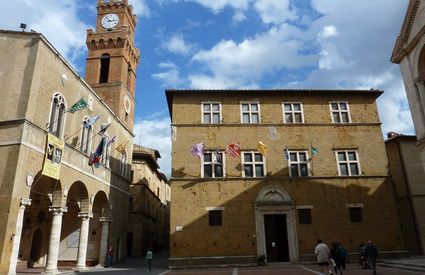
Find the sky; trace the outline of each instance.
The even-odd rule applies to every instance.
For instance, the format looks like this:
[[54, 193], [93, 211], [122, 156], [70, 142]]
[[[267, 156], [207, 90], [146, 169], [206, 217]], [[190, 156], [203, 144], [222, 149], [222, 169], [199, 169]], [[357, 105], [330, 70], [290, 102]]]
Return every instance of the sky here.
[[[138, 16], [135, 43], [142, 53], [137, 71], [135, 125], [135, 143], [158, 150], [162, 157], [159, 161], [161, 171], [170, 177], [171, 159], [170, 120], [164, 90], [168, 88], [185, 89], [305, 88], [326, 89], [380, 89], [386, 92], [377, 100], [383, 134], [392, 131], [404, 134], [415, 134], [399, 66], [390, 62], [390, 57], [407, 8], [408, 0], [358, 0], [354, 1], [340, 0], [129, 0]], [[87, 29], [95, 29], [97, 0], [3, 0], [0, 12], [0, 29], [19, 30], [19, 23], [27, 23], [27, 30], [40, 31], [83, 77], [87, 50], [85, 43]]]

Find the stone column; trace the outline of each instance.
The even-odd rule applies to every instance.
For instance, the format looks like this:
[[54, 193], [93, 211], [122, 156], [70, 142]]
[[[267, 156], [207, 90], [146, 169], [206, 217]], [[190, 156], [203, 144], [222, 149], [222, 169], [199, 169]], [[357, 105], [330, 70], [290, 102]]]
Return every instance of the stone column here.
[[78, 212], [78, 217], [82, 219], [81, 224], [79, 240], [78, 252], [76, 268], [78, 270], [82, 270], [86, 268], [86, 261], [87, 249], [89, 230], [89, 224], [90, 218], [94, 217], [93, 216], [93, 213], [86, 213], [80, 212], [79, 214]]
[[50, 207], [50, 212], [52, 212], [53, 216], [50, 236], [48, 253], [47, 264], [44, 274], [55, 274], [59, 273], [57, 269], [57, 265], [59, 249], [61, 231], [62, 219], [63, 213], [67, 211], [67, 208], [55, 207]]
[[99, 252], [99, 261], [98, 266], [104, 267], [105, 263], [106, 255], [108, 243], [109, 231], [109, 226], [111, 222], [111, 219], [107, 217], [100, 217], [99, 222], [100, 220], [101, 226], [101, 236]]
[[31, 205], [31, 199], [25, 198], [21, 198], [20, 202], [20, 206], [18, 212], [16, 226], [14, 235], [13, 240], [13, 244], [9, 268], [8, 275], [15, 275], [16, 273], [16, 267], [18, 259], [21, 236], [23, 224], [23, 222], [25, 207]]

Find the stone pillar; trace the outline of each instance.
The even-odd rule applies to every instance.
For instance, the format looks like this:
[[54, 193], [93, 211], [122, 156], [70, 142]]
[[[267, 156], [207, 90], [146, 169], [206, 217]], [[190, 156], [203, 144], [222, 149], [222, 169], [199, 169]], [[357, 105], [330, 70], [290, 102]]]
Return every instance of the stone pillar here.
[[61, 231], [62, 219], [63, 213], [67, 211], [67, 208], [55, 207], [50, 207], [50, 212], [52, 212], [53, 216], [50, 236], [48, 253], [47, 264], [44, 274], [55, 274], [59, 273], [57, 269], [57, 265], [59, 249]]
[[79, 240], [78, 252], [76, 268], [78, 270], [82, 270], [86, 268], [86, 262], [87, 248], [89, 232], [89, 224], [90, 218], [94, 217], [93, 216], [93, 213], [86, 213], [80, 212], [79, 214], [78, 212], [78, 217], [82, 219], [81, 224]]
[[106, 255], [108, 243], [109, 231], [109, 226], [111, 222], [111, 219], [107, 217], [100, 217], [99, 222], [100, 220], [101, 226], [101, 236], [99, 252], [99, 261], [98, 266], [104, 267], [105, 263]]
[[18, 212], [16, 226], [13, 241], [12, 253], [11, 254], [8, 275], [15, 275], [16, 273], [16, 267], [18, 259], [19, 253], [19, 249], [20, 243], [23, 224], [23, 222], [25, 207], [31, 205], [31, 199], [25, 198], [21, 198], [20, 202], [20, 206]]

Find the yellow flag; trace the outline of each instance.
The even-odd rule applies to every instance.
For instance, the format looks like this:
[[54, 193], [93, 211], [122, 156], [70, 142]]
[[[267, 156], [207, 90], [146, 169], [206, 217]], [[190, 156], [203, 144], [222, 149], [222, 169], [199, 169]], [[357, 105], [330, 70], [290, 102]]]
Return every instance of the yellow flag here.
[[118, 145], [115, 149], [122, 154], [126, 154], [126, 146], [129, 140], [126, 140], [126, 141]]
[[266, 156], [268, 149], [267, 147], [263, 142], [259, 141], [257, 146], [257, 150], [264, 156]]

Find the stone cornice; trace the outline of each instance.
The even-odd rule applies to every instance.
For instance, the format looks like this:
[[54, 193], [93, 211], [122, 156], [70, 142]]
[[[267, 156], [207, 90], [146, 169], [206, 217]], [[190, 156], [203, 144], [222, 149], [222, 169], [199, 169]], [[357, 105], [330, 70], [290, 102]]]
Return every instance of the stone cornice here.
[[409, 4], [399, 36], [397, 37], [396, 44], [394, 48], [392, 53], [391, 60], [394, 63], [400, 63], [402, 59], [408, 55], [412, 51], [419, 41], [421, 37], [425, 34], [425, 28], [422, 28], [412, 41], [405, 47], [406, 44], [411, 33], [412, 28], [418, 9], [421, 0], [411, 0]]

